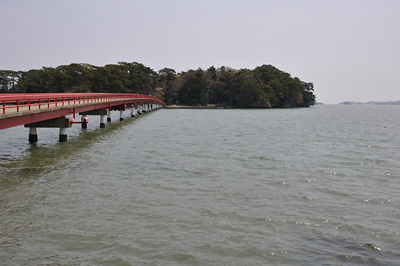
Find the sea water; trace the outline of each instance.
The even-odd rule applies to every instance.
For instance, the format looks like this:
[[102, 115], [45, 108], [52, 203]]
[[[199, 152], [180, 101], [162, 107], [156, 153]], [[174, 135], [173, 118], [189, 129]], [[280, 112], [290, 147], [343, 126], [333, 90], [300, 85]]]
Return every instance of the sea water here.
[[68, 130], [68, 143], [58, 143], [58, 129], [38, 129], [39, 142], [35, 144], [28, 144], [28, 129], [21, 126], [0, 131], [0, 265], [354, 265], [400, 265], [400, 106], [349, 106], [327, 105], [301, 109], [201, 110], [163, 109], [135, 118], [127, 118], [121, 123], [115, 115], [105, 129], [99, 129], [98, 117], [91, 117], [87, 131], [76, 125]]

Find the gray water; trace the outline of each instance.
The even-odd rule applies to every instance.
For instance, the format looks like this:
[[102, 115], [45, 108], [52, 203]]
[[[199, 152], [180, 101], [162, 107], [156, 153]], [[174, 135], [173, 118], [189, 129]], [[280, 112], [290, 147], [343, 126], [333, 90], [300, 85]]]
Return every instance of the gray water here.
[[354, 265], [400, 265], [400, 135], [400, 106], [318, 106], [313, 108], [264, 110], [179, 110], [163, 109], [135, 118], [112, 122], [104, 129], [99, 129], [97, 118], [91, 118], [88, 130], [83, 130], [77, 125], [70, 129], [68, 143], [58, 143], [58, 129], [38, 129], [39, 142], [33, 146], [27, 142], [28, 128], [18, 127], [0, 131], [0, 265]]

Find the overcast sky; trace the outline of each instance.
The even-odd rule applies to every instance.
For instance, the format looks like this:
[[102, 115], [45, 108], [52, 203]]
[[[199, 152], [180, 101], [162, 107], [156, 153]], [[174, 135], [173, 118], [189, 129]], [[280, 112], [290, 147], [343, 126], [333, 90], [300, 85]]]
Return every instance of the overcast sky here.
[[165, 67], [173, 68], [179, 72], [191, 69], [226, 66], [239, 69], [244, 68], [252, 69], [263, 64], [270, 64], [304, 81], [314, 83], [317, 100], [326, 103], [337, 103], [343, 101], [389, 101], [400, 100], [400, 1], [394, 0], [198, 0], [0, 0], [0, 70], [25, 70], [79, 63], [87, 63], [99, 66], [121, 62], [140, 62], [156, 71]]

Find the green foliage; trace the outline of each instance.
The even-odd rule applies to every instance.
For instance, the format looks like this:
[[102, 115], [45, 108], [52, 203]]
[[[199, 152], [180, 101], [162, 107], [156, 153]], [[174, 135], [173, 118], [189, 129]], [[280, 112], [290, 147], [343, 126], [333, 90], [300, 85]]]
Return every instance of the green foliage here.
[[266, 94], [264, 90], [265, 85], [257, 74], [253, 71], [247, 69], [243, 69], [236, 74], [233, 81], [233, 89], [235, 96], [233, 100], [233, 105], [239, 107], [257, 107], [266, 106], [267, 100]]
[[181, 73], [180, 79], [183, 81], [175, 84], [183, 84], [179, 87], [175, 89], [179, 90], [178, 99], [179, 103], [191, 105], [198, 104], [204, 105], [209, 104], [213, 104], [244, 108], [260, 108], [307, 107], [315, 103], [315, 99], [312, 83], [306, 83], [297, 78], [292, 78], [289, 74], [278, 69], [270, 65], [263, 65], [253, 70], [243, 69], [238, 71], [224, 67], [217, 69], [213, 66], [206, 71], [198, 70], [197, 71], [191, 70]]
[[220, 106], [228, 106], [244, 108], [260, 108], [307, 107], [315, 103], [314, 87], [312, 83], [303, 82], [297, 77], [293, 78], [287, 73], [282, 71], [271, 65], [263, 65], [252, 70], [246, 69], [236, 70], [222, 66], [223, 67], [216, 69], [213, 65], [205, 71], [201, 69], [178, 73], [172, 68], [163, 68], [156, 73], [150, 68], [136, 62], [131, 63], [121, 62], [117, 64], [111, 64], [101, 67], [85, 64], [76, 64], [64, 65], [54, 68], [48, 66], [38, 70], [22, 71], [17, 72], [13, 71], [0, 70], [0, 92], [30, 93], [87, 92], [118, 93], [132, 93], [151, 94], [161, 98], [169, 105], [177, 103], [189, 105], [201, 105], [214, 104]]
[[23, 72], [18, 72], [7, 70], [0, 70], [0, 92], [7, 92], [11, 90], [12, 91], [16, 90], [17, 85], [19, 80], [21, 79], [22, 73]]
[[[87, 64], [72, 64], [59, 66], [55, 68], [47, 67], [37, 70], [32, 70], [25, 72], [18, 72], [10, 73], [3, 71], [0, 72], [0, 85], [3, 92], [49, 93], [76, 92], [96, 92], [133, 93], [154, 94], [154, 90], [157, 83], [157, 73], [140, 63], [131, 63], [119, 62], [121, 63], [107, 65], [103, 67], [99, 67]], [[15, 85], [10, 85], [12, 81]]]
[[181, 76], [184, 80], [183, 84], [180, 89], [179, 98], [179, 102], [192, 105], [197, 105], [199, 104], [204, 105], [208, 103], [208, 89], [205, 74], [203, 70], [199, 69], [195, 71], [191, 70], [187, 73], [182, 74]]
[[168, 105], [172, 104], [174, 99], [176, 98], [177, 92], [177, 87], [176, 82], [178, 77], [174, 69], [166, 68], [162, 69], [158, 72], [158, 83], [161, 89], [161, 94], [165, 103]]

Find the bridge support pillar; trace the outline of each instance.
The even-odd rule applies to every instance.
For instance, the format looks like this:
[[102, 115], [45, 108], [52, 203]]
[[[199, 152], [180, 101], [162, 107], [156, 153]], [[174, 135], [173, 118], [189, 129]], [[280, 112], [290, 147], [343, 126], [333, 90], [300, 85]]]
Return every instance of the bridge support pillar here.
[[37, 131], [36, 127], [30, 127], [29, 130], [29, 142], [32, 143], [36, 143], [38, 140]]
[[86, 129], [87, 127], [87, 122], [86, 115], [82, 115], [81, 120], [82, 124], [81, 122], [81, 127], [82, 129]]
[[98, 110], [94, 110], [80, 113], [78, 113], [84, 117], [92, 115], [99, 115], [100, 117], [100, 128], [105, 128], [105, 117], [109, 115], [110, 113], [111, 112], [107, 109], [96, 109]]
[[106, 118], [107, 116], [105, 115], [101, 115], [100, 118], [100, 128], [105, 128], [106, 122]]
[[67, 133], [66, 129], [71, 126], [71, 119], [66, 117], [59, 117], [61, 118], [57, 118], [51, 119], [29, 124], [25, 124], [24, 127], [28, 127], [30, 128], [29, 139], [30, 142], [37, 142], [37, 133], [36, 128], [60, 128], [60, 132], [59, 139], [60, 142], [63, 142], [67, 141]]
[[124, 119], [123, 114], [123, 110], [120, 110], [120, 121], [123, 121]]
[[60, 127], [59, 142], [67, 142], [67, 128], [65, 127]]
[[111, 112], [109, 109], [107, 116], [107, 122], [111, 122]]
[[140, 105], [138, 105], [137, 108], [137, 112], [140, 116], [142, 111], [142, 106]]
[[132, 107], [131, 112], [131, 117], [134, 117], [136, 114], [136, 109], [134, 105], [132, 105], [131, 109]]

